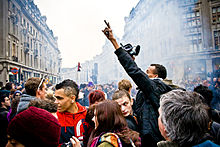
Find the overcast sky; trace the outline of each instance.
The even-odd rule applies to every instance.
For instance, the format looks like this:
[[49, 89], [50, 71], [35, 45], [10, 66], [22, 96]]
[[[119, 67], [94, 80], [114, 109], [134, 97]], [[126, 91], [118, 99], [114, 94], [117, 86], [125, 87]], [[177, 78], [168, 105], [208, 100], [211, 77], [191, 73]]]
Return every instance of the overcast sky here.
[[58, 37], [58, 46], [61, 52], [62, 60], [62, 67], [72, 67], [76, 66], [78, 62], [84, 63], [87, 60], [91, 60], [94, 56], [101, 53], [103, 44], [105, 43], [105, 37], [101, 31], [105, 27], [104, 20], [105, 19], [110, 23], [114, 31], [115, 35], [121, 38], [123, 34], [124, 22], [124, 17], [129, 15], [131, 9], [136, 6], [139, 0], [34, 0], [34, 3], [37, 5], [41, 12], [41, 15], [45, 15], [47, 18], [47, 24], [52, 31], [53, 29], [54, 35]]

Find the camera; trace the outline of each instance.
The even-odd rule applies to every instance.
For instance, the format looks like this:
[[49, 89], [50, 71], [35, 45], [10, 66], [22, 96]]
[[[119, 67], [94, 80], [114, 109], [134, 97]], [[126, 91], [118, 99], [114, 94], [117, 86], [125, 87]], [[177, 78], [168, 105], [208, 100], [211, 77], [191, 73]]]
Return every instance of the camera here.
[[134, 46], [134, 48], [131, 44], [127, 44], [123, 46], [121, 42], [120, 44], [123, 50], [124, 49], [127, 53], [128, 51], [128, 53], [131, 57], [136, 56], [139, 54], [140, 50], [140, 45]]
[[66, 143], [65, 142], [62, 146], [61, 144], [61, 147], [72, 147], [72, 143], [70, 141]]

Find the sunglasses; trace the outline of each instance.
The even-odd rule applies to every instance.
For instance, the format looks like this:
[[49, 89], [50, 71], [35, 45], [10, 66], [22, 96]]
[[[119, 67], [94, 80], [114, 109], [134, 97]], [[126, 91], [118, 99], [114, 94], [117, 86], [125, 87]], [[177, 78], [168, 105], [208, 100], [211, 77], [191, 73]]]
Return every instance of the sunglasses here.
[[43, 77], [37, 89], [38, 90], [39, 90], [41, 86], [44, 82], [45, 79]]

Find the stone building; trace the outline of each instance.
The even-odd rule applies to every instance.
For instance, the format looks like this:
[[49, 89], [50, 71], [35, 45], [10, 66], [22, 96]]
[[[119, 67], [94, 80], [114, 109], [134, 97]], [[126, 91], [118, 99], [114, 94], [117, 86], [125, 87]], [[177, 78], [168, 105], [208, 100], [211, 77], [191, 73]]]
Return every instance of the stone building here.
[[220, 16], [220, 0], [162, 0], [158, 1], [146, 0], [140, 0], [136, 7], [132, 9], [129, 17], [125, 18], [126, 25], [125, 26], [125, 33], [122, 39], [126, 42], [130, 42], [134, 44], [141, 44], [141, 49], [140, 56], [136, 57], [137, 61], [141, 67], [145, 68], [152, 63], [160, 63], [165, 65], [168, 70], [168, 77], [177, 81], [187, 79], [192, 80], [199, 77], [202, 79], [207, 79], [210, 73], [214, 73], [216, 69], [219, 69], [220, 63], [220, 51], [219, 44]]
[[[192, 80], [199, 77], [202, 79], [206, 79], [210, 78], [210, 73], [213, 73], [220, 68], [220, 0], [140, 0], [136, 6], [131, 10], [129, 16], [125, 18], [124, 36], [118, 41], [124, 45], [128, 43], [134, 45], [140, 45], [141, 49], [140, 53], [135, 60], [139, 67], [144, 71], [152, 63], [159, 63], [165, 65], [168, 70], [168, 78], [178, 82], [184, 80]], [[92, 69], [94, 69], [94, 64], [97, 63], [97, 79], [98, 83], [107, 83], [116, 82], [124, 78], [130, 79], [124, 71], [114, 54], [113, 47], [108, 40], [103, 47], [103, 52], [95, 57], [91, 60], [88, 68], [84, 67], [81, 72], [89, 70], [92, 77]], [[116, 36], [118, 32], [114, 32]]]
[[18, 82], [25, 81], [31, 77], [47, 77], [52, 83], [56, 83], [59, 78], [59, 74], [61, 66], [61, 59], [60, 52], [58, 48], [57, 40], [58, 38], [54, 36], [53, 31], [47, 26], [46, 21], [47, 20], [46, 16], [42, 16], [38, 7], [34, 4], [33, 0], [0, 0], [0, 81], [4, 82], [9, 81]]

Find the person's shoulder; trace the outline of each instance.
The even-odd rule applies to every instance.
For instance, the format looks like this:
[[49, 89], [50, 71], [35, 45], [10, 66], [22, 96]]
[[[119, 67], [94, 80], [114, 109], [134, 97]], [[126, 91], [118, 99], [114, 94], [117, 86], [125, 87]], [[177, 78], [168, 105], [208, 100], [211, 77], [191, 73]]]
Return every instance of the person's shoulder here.
[[170, 141], [161, 141], [157, 143], [157, 147], [179, 147], [178, 144], [175, 143]]
[[24, 94], [23, 94], [20, 99], [20, 103], [22, 101], [30, 101], [36, 99], [36, 97], [30, 95]]
[[218, 147], [220, 146], [216, 144], [209, 140], [206, 140], [206, 141], [200, 144], [193, 146], [194, 147]]

